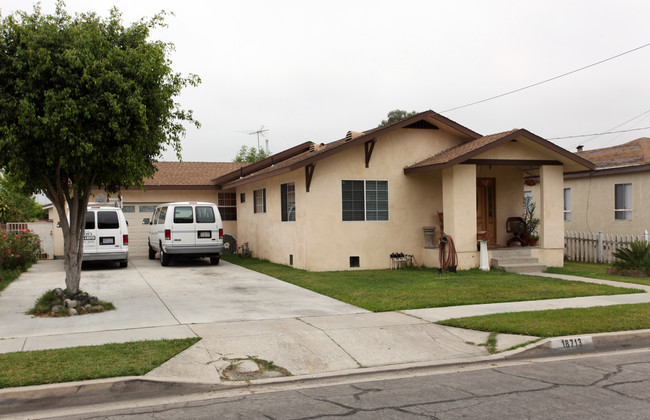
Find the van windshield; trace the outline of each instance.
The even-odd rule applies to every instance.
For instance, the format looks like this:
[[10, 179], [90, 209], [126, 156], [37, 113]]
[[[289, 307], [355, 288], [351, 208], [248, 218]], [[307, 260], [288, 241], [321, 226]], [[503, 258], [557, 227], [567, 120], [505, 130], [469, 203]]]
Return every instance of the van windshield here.
[[97, 224], [99, 229], [119, 229], [119, 223], [118, 216], [116, 211], [97, 211]]
[[193, 223], [193, 216], [192, 207], [179, 207], [174, 207], [174, 223]]
[[215, 223], [215, 217], [214, 212], [212, 207], [204, 206], [196, 206], [196, 219], [197, 223]]

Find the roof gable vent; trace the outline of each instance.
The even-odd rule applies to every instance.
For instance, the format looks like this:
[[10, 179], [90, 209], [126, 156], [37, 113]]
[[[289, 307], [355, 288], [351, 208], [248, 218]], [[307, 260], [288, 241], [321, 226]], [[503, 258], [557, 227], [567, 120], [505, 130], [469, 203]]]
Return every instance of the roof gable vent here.
[[425, 120], [420, 120], [415, 122], [404, 127], [405, 128], [426, 129], [440, 129], [437, 126]]
[[348, 131], [345, 138], [345, 141], [351, 141], [351, 140], [361, 136], [363, 135], [363, 133], [352, 131]]

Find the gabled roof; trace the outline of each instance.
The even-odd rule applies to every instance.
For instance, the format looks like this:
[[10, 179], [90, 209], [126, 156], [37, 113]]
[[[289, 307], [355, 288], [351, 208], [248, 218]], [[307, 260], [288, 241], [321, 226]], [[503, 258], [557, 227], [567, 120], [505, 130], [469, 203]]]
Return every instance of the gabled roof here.
[[[458, 164], [467, 163], [474, 163], [471, 159], [498, 146], [522, 137], [551, 151], [557, 154], [559, 159], [574, 162], [586, 168], [593, 169], [594, 165], [589, 161], [574, 154], [524, 129], [514, 129], [509, 131], [485, 136], [453, 147], [405, 168], [404, 170], [405, 174], [447, 168]], [[525, 164], [525, 161], [514, 160], [500, 162], [506, 164]], [[537, 161], [538, 164], [560, 164], [560, 161]]]
[[163, 187], [182, 186], [198, 186], [214, 188], [213, 179], [219, 176], [232, 171], [246, 164], [229, 162], [156, 162], [157, 171], [152, 178], [144, 178], [144, 185], [146, 189], [155, 189]]
[[644, 137], [620, 145], [592, 150], [577, 152], [580, 157], [587, 159], [594, 163], [597, 169], [606, 168], [639, 165], [650, 164], [650, 138]]
[[345, 138], [326, 144], [304, 143], [291, 149], [299, 153], [289, 153], [285, 156], [281, 156], [288, 151], [269, 157], [246, 168], [242, 171], [236, 171], [214, 180], [218, 188], [230, 188], [283, 173], [289, 172], [307, 166], [327, 157], [364, 143], [369, 142], [381, 136], [402, 128], [430, 128], [437, 129], [443, 126], [448, 130], [454, 131], [467, 141], [481, 137], [479, 134], [433, 111], [429, 110], [390, 124], [374, 128], [361, 133], [349, 132]]

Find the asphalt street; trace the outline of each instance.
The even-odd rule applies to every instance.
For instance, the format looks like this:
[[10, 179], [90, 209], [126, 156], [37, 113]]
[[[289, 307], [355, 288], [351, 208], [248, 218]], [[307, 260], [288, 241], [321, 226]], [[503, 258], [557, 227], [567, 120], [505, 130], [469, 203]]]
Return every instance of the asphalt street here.
[[313, 384], [306, 388], [294, 383], [295, 389], [277, 392], [270, 388], [258, 387], [239, 390], [239, 395], [223, 396], [218, 391], [206, 394], [199, 400], [189, 398], [147, 406], [145, 402], [118, 409], [107, 409], [93, 413], [93, 407], [84, 413], [66, 414], [65, 418], [140, 419], [322, 419], [327, 418], [380, 419], [454, 419], [461, 418], [502, 419], [506, 418], [549, 419], [647, 419], [650, 412], [650, 349], [609, 354], [545, 359], [515, 363], [494, 363], [478, 366], [459, 366], [453, 369], [433, 369], [429, 371], [402, 371], [402, 377], [394, 379], [355, 381], [331, 386]]

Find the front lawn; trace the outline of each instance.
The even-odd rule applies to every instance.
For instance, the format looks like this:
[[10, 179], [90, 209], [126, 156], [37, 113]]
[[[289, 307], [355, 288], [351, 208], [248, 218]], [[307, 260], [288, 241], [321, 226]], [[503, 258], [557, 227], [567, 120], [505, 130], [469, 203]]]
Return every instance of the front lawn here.
[[640, 284], [650, 286], [650, 277], [634, 277], [618, 275], [607, 274], [607, 268], [612, 266], [611, 264], [578, 262], [572, 261], [564, 261], [564, 267], [551, 267], [546, 270], [550, 273], [572, 275], [585, 277], [623, 282]]
[[650, 303], [643, 303], [583, 308], [573, 308], [550, 310], [508, 313], [451, 319], [437, 322], [437, 324], [469, 329], [492, 332], [529, 335], [539, 337], [551, 337], [631, 330], [650, 329]]
[[439, 275], [437, 269], [365, 270], [361, 271], [311, 272], [252, 258], [242, 258], [235, 256], [224, 256], [224, 260], [240, 265], [247, 268], [374, 312], [462, 305], [564, 298], [583, 296], [623, 294], [641, 292], [635, 289], [619, 288], [581, 282], [574, 282], [550, 278], [516, 274], [499, 271], [484, 272], [477, 269]]
[[124, 376], [136, 376], [143, 375], [157, 367], [197, 342], [199, 338], [133, 342], [37, 351], [19, 352], [0, 354], [0, 388], [57, 383]]

